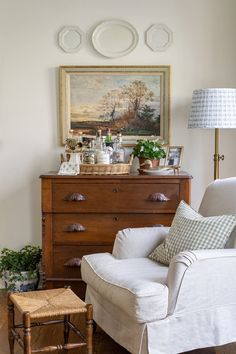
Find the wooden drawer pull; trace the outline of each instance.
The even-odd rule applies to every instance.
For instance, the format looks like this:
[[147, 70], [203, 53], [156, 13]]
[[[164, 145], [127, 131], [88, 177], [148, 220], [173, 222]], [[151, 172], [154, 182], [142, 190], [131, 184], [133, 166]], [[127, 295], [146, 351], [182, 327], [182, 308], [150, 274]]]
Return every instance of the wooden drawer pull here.
[[65, 263], [64, 264], [65, 267], [75, 267], [79, 268], [81, 265], [81, 259], [79, 258], [73, 258], [69, 260]]
[[165, 202], [171, 200], [162, 193], [153, 193], [148, 196], [148, 201], [157, 202]]
[[75, 202], [86, 200], [85, 196], [79, 193], [75, 192], [75, 193], [70, 194], [65, 197], [64, 200], [67, 201], [77, 201]]
[[118, 221], [118, 217], [116, 216], [114, 216], [113, 219], [114, 221]]
[[68, 226], [65, 231], [68, 232], [82, 232], [86, 230], [86, 228], [82, 225], [78, 223], [76, 223], [72, 224], [68, 225]]

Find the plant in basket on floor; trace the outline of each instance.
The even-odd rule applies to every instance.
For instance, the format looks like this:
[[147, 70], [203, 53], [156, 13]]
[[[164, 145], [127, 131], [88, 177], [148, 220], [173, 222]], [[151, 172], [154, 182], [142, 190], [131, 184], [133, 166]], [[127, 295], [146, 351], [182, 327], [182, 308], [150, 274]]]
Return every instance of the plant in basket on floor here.
[[166, 157], [166, 153], [163, 147], [163, 143], [159, 140], [149, 140], [139, 139], [141, 140], [137, 140], [137, 142], [133, 149], [133, 154], [134, 156], [139, 158], [140, 168], [141, 169], [146, 169], [159, 166], [160, 160], [161, 159]]
[[17, 291], [29, 291], [36, 290], [38, 285], [39, 279], [39, 265], [41, 258], [41, 247], [37, 246], [26, 245], [19, 251], [12, 250], [7, 248], [2, 248], [0, 255], [0, 277], [2, 277], [5, 282], [5, 285], [8, 290]]

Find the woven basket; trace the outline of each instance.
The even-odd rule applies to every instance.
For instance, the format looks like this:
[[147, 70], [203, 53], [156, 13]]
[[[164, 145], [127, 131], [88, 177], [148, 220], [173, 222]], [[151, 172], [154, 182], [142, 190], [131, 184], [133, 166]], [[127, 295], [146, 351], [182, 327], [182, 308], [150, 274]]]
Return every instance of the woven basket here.
[[131, 167], [133, 159], [133, 155], [131, 155], [131, 156], [128, 163], [127, 164], [121, 163], [123, 164], [80, 164], [80, 174], [83, 175], [118, 175], [129, 174], [130, 172]]

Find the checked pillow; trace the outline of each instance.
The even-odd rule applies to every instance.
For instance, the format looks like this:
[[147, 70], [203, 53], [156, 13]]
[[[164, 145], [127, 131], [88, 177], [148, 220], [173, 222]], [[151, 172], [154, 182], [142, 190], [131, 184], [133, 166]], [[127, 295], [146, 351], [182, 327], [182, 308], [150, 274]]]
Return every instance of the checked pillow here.
[[236, 215], [225, 215], [208, 217], [204, 217], [193, 209], [183, 201], [181, 201], [178, 207], [170, 229], [169, 234], [166, 238], [149, 256], [150, 259], [168, 265], [173, 257], [177, 254], [182, 251], [204, 249], [217, 249], [224, 248], [227, 241], [236, 224]]

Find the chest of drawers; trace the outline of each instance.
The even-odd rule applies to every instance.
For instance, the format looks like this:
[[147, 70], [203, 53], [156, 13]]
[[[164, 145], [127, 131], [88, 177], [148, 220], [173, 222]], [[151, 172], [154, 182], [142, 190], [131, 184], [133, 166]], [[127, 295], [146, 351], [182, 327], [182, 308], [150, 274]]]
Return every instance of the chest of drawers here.
[[[181, 173], [177, 175], [159, 176], [133, 175], [121, 176], [59, 176], [55, 174], [46, 174], [41, 176], [42, 182], [42, 229], [43, 263], [47, 288], [60, 287], [69, 284], [79, 296], [84, 297], [85, 287], [80, 274], [80, 261], [83, 255], [99, 252], [111, 252], [116, 234], [122, 228], [152, 226], [156, 224], [170, 225], [180, 200], [184, 200], [189, 203], [190, 197], [191, 176], [186, 173]], [[165, 201], [158, 200], [159, 192], [169, 199]]]

